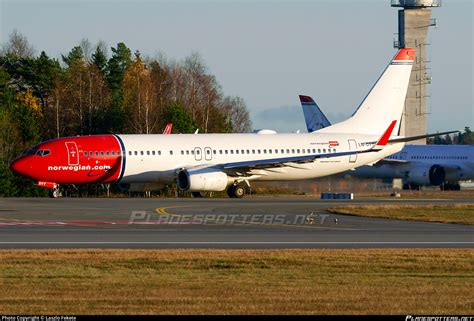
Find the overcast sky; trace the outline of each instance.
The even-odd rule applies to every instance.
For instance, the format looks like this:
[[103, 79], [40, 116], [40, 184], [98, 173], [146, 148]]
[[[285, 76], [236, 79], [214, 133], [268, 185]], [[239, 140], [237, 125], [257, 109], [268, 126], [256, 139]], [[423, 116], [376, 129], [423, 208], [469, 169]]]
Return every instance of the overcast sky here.
[[[66, 53], [83, 38], [87, 38], [93, 43], [103, 40], [110, 47], [121, 41], [133, 50], [140, 50], [143, 55], [153, 56], [160, 52], [173, 59], [182, 59], [194, 51], [199, 52], [227, 95], [241, 96], [246, 101], [255, 128], [268, 128], [284, 131], [305, 130], [304, 121], [298, 99], [298, 94], [312, 95], [331, 121], [337, 122], [351, 115], [395, 52], [393, 41], [397, 28], [397, 8], [391, 8], [389, 0], [244, 1], [147, 1], [143, 0], [131, 1], [44, 1], [0, 0], [0, 42], [5, 42], [14, 28], [25, 35], [38, 51], [45, 50], [48, 55], [59, 58], [61, 53]], [[469, 0], [444, 0], [442, 7], [433, 9], [433, 17], [437, 19], [438, 26], [430, 29], [429, 37], [431, 44], [428, 55], [433, 79], [430, 88], [428, 128], [430, 132], [474, 127], [473, 86], [473, 2]]]

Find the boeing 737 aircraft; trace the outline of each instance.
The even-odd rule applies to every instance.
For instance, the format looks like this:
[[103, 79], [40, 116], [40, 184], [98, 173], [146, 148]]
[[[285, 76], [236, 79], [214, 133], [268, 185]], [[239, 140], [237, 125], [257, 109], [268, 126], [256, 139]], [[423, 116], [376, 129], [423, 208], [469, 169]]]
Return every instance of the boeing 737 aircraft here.
[[[445, 190], [459, 190], [460, 186], [459, 181], [463, 180], [474, 179], [474, 145], [406, 145], [400, 152], [387, 157], [377, 162], [372, 166], [362, 166], [347, 173], [353, 176], [363, 178], [373, 178], [388, 179], [399, 178], [403, 179], [403, 189], [417, 189], [421, 186], [439, 186]], [[331, 125], [324, 114], [311, 97], [299, 95], [307, 127], [309, 133], [326, 127]]]
[[290, 180], [314, 178], [330, 175], [375, 162], [401, 150], [406, 142], [420, 137], [404, 137], [392, 136], [392, 132], [397, 134], [415, 53], [414, 49], [404, 48], [399, 50], [376, 83], [351, 118], [313, 133], [301, 134], [276, 134], [270, 131], [262, 131], [256, 134], [229, 134], [109, 135], [82, 136], [59, 138], [38, 144], [11, 163], [11, 170], [39, 182], [38, 185], [53, 189], [55, 196], [61, 196], [61, 184], [119, 183], [124, 184], [168, 184], [176, 182], [180, 190], [193, 192], [222, 191], [226, 189], [231, 197], [242, 197], [252, 180]]

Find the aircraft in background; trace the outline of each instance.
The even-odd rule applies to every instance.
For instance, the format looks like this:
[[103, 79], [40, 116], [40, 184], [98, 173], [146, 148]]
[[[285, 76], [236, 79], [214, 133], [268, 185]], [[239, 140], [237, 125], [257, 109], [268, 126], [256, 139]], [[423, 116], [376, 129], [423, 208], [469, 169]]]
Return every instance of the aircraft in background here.
[[165, 128], [163, 132], [163, 134], [171, 134], [172, 127], [173, 125], [172, 123], [168, 123]]
[[329, 127], [331, 124], [327, 118], [313, 99], [309, 96], [299, 95], [300, 100], [308, 132], [313, 132], [326, 127]]
[[124, 184], [169, 184], [176, 182], [180, 190], [195, 193], [226, 190], [231, 197], [243, 197], [253, 180], [290, 180], [314, 178], [330, 175], [372, 163], [400, 151], [406, 142], [420, 137], [403, 137], [393, 136], [398, 130], [415, 53], [415, 49], [401, 48], [351, 118], [308, 134], [277, 134], [273, 132], [262, 131], [257, 134], [227, 134], [107, 135], [82, 136], [59, 138], [38, 144], [13, 161], [10, 166], [14, 172], [38, 181], [38, 185], [53, 189], [53, 196], [61, 196], [61, 184], [119, 183]]
[[[474, 179], [474, 145], [411, 145], [407, 144], [400, 152], [389, 156], [381, 160], [370, 166], [362, 166], [346, 173], [352, 176], [362, 178], [371, 178], [390, 179], [399, 178], [403, 179], [403, 189], [417, 189], [423, 186], [439, 186], [444, 190], [460, 190], [460, 185], [458, 181]], [[311, 97], [299, 95], [307, 126], [308, 132], [313, 132], [331, 125], [324, 114]]]

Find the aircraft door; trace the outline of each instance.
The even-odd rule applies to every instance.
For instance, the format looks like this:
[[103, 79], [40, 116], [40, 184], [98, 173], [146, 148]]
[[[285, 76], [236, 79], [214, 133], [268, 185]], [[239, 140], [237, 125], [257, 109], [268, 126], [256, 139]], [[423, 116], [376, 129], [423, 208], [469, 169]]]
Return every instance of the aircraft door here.
[[400, 156], [401, 160], [407, 160], [407, 153], [405, 152], [401, 152]]
[[195, 160], [197, 161], [201, 161], [202, 159], [202, 152], [201, 148], [197, 147], [194, 148], [194, 152]]
[[[353, 139], [349, 139], [348, 141], [349, 145], [349, 149], [350, 151], [354, 151], [357, 150], [357, 144], [355, 140]], [[349, 162], [351, 163], [355, 163], [357, 160], [357, 154], [353, 154], [349, 156]]]
[[66, 142], [65, 144], [68, 151], [68, 165], [79, 165], [79, 155], [76, 143], [74, 142]]
[[204, 151], [205, 160], [209, 161], [212, 160], [212, 151], [210, 147], [206, 147], [205, 146]]

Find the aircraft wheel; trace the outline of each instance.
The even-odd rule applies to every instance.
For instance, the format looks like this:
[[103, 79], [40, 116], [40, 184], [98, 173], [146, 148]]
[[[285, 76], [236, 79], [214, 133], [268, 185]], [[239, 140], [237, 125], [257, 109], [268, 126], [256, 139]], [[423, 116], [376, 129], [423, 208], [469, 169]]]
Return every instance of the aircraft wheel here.
[[422, 189], [422, 186], [417, 184], [411, 183], [406, 183], [406, 189], [404, 184], [403, 189], [411, 190], [415, 190], [417, 191]]
[[235, 197], [234, 195], [235, 185], [230, 185], [227, 190], [227, 193], [230, 198], [234, 198]]
[[191, 193], [193, 197], [198, 198], [208, 197], [209, 195], [209, 193], [207, 192], [193, 192]]
[[243, 184], [239, 184], [235, 186], [233, 192], [235, 198], [243, 198], [246, 193], [246, 186], [243, 185]]
[[62, 197], [62, 193], [59, 188], [58, 188], [51, 190], [49, 193], [50, 197], [54, 198], [58, 198]]

